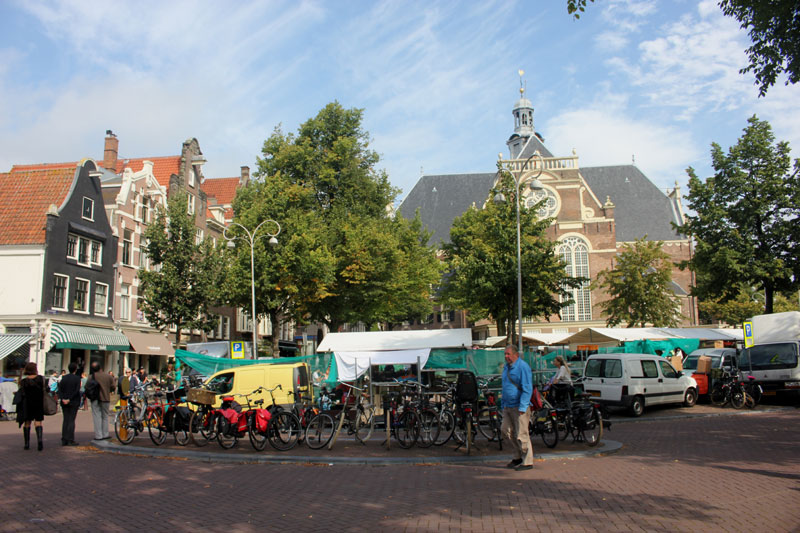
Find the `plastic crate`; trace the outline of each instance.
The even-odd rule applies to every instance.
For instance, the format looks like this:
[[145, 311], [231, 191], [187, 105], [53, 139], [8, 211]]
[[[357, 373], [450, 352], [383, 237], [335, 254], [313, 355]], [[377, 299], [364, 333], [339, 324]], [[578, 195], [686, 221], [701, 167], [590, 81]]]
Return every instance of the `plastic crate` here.
[[216, 398], [216, 394], [214, 392], [204, 389], [189, 389], [187, 392], [187, 401], [198, 404], [211, 405], [215, 402]]

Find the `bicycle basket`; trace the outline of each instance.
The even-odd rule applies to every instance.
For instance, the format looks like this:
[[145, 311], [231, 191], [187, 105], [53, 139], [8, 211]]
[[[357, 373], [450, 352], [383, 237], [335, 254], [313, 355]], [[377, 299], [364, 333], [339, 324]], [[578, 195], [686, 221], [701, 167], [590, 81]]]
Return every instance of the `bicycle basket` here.
[[210, 405], [214, 404], [217, 395], [213, 392], [205, 389], [189, 389], [187, 392], [187, 401], [197, 404]]

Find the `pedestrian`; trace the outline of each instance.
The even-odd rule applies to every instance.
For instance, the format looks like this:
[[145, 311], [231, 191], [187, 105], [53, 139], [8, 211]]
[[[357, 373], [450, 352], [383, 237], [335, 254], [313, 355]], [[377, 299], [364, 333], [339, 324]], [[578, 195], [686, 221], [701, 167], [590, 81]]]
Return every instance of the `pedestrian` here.
[[138, 371], [131, 377], [130, 382], [130, 391], [132, 392], [138, 389], [143, 388], [147, 380], [147, 375], [146, 371], [143, 367], [139, 367]]
[[113, 376], [103, 370], [99, 362], [97, 361], [91, 363], [91, 373], [93, 378], [98, 384], [99, 394], [96, 400], [90, 398], [94, 430], [94, 436], [95, 440], [103, 440], [110, 439], [108, 424], [110, 397], [111, 391], [115, 388], [116, 384]]
[[513, 453], [513, 459], [507, 464], [507, 468], [513, 468], [517, 470], [528, 470], [533, 468], [533, 450], [528, 431], [530, 416], [530, 403], [533, 390], [532, 383], [532, 374], [530, 366], [519, 357], [518, 349], [513, 345], [508, 345], [505, 349], [504, 357], [506, 362], [503, 369], [502, 378], [502, 396], [503, 418], [501, 429], [503, 436], [510, 441]]
[[75, 421], [81, 400], [81, 378], [77, 375], [78, 365], [74, 361], [68, 364], [69, 373], [62, 377], [59, 384], [59, 395], [63, 418], [62, 425], [62, 446], [74, 446], [78, 444], [75, 440], [74, 436], [75, 432]]
[[43, 376], [38, 375], [37, 364], [29, 361], [24, 367], [23, 376], [20, 380], [19, 387], [21, 394], [21, 400], [17, 407], [17, 418], [19, 425], [23, 427], [24, 445], [25, 450], [30, 449], [30, 425], [33, 421], [37, 438], [37, 448], [40, 452], [43, 448], [43, 431], [42, 422], [44, 418], [43, 397], [45, 390], [45, 382]]
[[121, 400], [127, 399], [130, 393], [131, 369], [126, 367], [124, 369], [123, 378], [119, 381], [118, 390]]
[[85, 385], [88, 378], [85, 372], [81, 372], [80, 391], [80, 409], [87, 410], [87, 403], [85, 397]]

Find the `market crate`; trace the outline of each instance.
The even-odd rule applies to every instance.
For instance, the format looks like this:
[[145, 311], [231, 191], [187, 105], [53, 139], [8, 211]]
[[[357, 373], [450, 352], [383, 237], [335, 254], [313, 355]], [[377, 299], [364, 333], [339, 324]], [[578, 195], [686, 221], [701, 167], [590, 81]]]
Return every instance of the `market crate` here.
[[189, 389], [187, 392], [187, 401], [198, 404], [212, 405], [216, 399], [216, 394], [210, 390], [202, 389], [193, 389]]

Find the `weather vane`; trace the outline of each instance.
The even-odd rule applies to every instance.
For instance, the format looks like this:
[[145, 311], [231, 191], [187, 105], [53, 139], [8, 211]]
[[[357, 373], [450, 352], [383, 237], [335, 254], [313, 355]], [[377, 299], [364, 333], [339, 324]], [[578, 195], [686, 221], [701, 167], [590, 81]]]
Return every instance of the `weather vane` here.
[[525, 95], [524, 94], [526, 89], [526, 84], [523, 82], [524, 70], [521, 69], [517, 71], [520, 77], [520, 89], [519, 89], [521, 97]]

